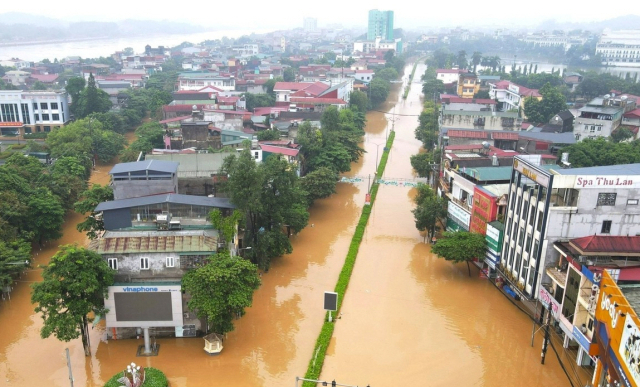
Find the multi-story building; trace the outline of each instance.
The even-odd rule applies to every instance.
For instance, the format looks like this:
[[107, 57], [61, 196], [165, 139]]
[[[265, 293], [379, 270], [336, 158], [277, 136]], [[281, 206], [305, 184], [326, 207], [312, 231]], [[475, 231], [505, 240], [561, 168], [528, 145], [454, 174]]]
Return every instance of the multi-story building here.
[[[95, 210], [104, 220], [105, 233], [91, 242], [89, 248], [101, 255], [116, 272], [114, 278], [115, 283], [109, 287], [105, 304], [109, 311], [105, 317], [108, 337], [113, 338], [132, 338], [144, 332], [146, 344], [150, 335], [183, 337], [194, 336], [203, 324], [187, 306], [188, 296], [181, 292], [181, 278], [188, 271], [215, 257], [220, 245], [217, 231], [208, 219], [209, 211], [219, 209], [226, 215], [234, 208], [228, 199], [174, 194], [164, 194], [118, 200], [100, 203]], [[237, 251], [237, 238], [233, 242], [233, 250]]]
[[457, 89], [457, 93], [459, 97], [470, 99], [480, 90], [480, 83], [475, 73], [461, 73], [459, 75]]
[[[514, 158], [513, 169], [509, 191], [509, 204], [505, 221], [505, 230], [501, 261], [501, 273], [518, 289], [521, 296], [527, 298], [537, 298], [541, 284], [552, 282], [546, 269], [555, 266], [558, 261], [558, 252], [554, 247], [554, 242], [565, 241], [590, 235], [635, 235], [640, 233], [640, 193], [640, 164], [634, 164], [566, 169], [556, 165], [544, 165], [542, 155], [521, 155]], [[563, 165], [568, 164], [564, 158]]]
[[303, 20], [303, 30], [306, 32], [315, 32], [317, 29], [317, 18], [307, 17], [306, 16]]
[[26, 91], [4, 90], [0, 92], [0, 122], [3, 135], [17, 135], [21, 136], [28, 133], [45, 132], [49, 132], [66, 124], [70, 119], [67, 93], [63, 91], [51, 92], [53, 91]]
[[212, 86], [227, 91], [231, 91], [235, 90], [235, 77], [229, 74], [218, 72], [184, 72], [179, 74], [177, 81], [178, 90], [200, 90], [207, 86]]
[[585, 43], [587, 39], [583, 37], [564, 35], [557, 35], [553, 34], [549, 35], [545, 34], [530, 34], [520, 40], [526, 43], [530, 43], [534, 46], [541, 47], [561, 47], [567, 52], [572, 46], [577, 45], [581, 45]]
[[542, 98], [537, 89], [530, 89], [505, 80], [493, 83], [489, 82], [489, 94], [491, 98], [497, 100], [499, 103], [499, 111], [517, 110], [519, 109], [523, 110], [526, 99], [530, 98], [534, 98], [540, 101]]
[[594, 99], [585, 106], [579, 110], [579, 116], [575, 118], [574, 122], [573, 133], [578, 141], [588, 138], [607, 137], [621, 125], [623, 113], [634, 110], [636, 106], [635, 100], [626, 98], [625, 96], [619, 97], [608, 95]]
[[394, 27], [394, 11], [381, 11], [374, 9], [369, 11], [368, 22], [367, 40], [374, 40], [379, 37], [385, 40], [394, 40], [393, 25]]
[[436, 79], [442, 81], [444, 85], [451, 85], [458, 82], [460, 75], [469, 72], [465, 69], [454, 69], [436, 69]]
[[640, 67], [640, 30], [631, 30], [611, 31], [605, 30], [596, 46], [596, 53], [601, 55], [603, 65], [630, 67]]
[[178, 193], [178, 184], [177, 173], [179, 162], [156, 160], [145, 160], [145, 161], [122, 163], [116, 164], [110, 171], [114, 199], [118, 200], [159, 194]]

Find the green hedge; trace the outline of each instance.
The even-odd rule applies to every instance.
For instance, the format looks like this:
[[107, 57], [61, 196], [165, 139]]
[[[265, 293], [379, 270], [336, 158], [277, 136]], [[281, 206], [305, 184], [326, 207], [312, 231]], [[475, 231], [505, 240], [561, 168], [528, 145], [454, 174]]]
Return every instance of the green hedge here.
[[[370, 205], [365, 205], [351, 241], [347, 255], [334, 290], [338, 295], [338, 305], [335, 314], [338, 315], [347, 289], [360, 246], [378, 190], [379, 184], [374, 181], [371, 190]], [[333, 333], [334, 327], [334, 323], [328, 321], [326, 314], [325, 319], [312, 354], [305, 377], [305, 379], [317, 380], [321, 372], [327, 349]], [[384, 171], [395, 135], [395, 131], [392, 131], [388, 138], [387, 143], [379, 164], [376, 178], [382, 175]], [[312, 382], [304, 382], [303, 387], [314, 387], [317, 385]]]
[[403, 100], [407, 98], [410, 91], [411, 83], [414, 77], [418, 63], [422, 61], [425, 57], [418, 59], [414, 64], [412, 71], [409, 78], [408, 84], [405, 88], [403, 96]]
[[46, 132], [37, 132], [35, 133], [28, 133], [23, 136], [25, 140], [32, 139], [46, 139], [48, 135], [48, 133]]
[[[168, 387], [169, 385], [168, 381], [166, 377], [163, 372], [155, 368], [149, 367], [145, 369], [145, 381], [142, 387]], [[119, 387], [123, 385], [116, 380], [124, 376], [124, 370], [111, 378], [103, 387]]]

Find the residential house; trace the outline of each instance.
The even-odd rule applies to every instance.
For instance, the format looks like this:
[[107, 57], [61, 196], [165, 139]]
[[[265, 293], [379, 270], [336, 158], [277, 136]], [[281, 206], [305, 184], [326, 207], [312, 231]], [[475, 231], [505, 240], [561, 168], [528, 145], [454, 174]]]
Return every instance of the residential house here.
[[518, 116], [518, 112], [497, 112], [484, 110], [480, 111], [456, 110], [443, 110], [441, 112], [441, 127], [449, 129], [482, 129], [491, 130], [514, 131], [519, 131], [522, 121]]
[[468, 73], [468, 71], [464, 69], [436, 69], [436, 79], [442, 81], [446, 85], [452, 85], [458, 82], [460, 74]]
[[470, 99], [474, 97], [476, 93], [480, 90], [480, 83], [475, 73], [460, 73], [457, 83], [457, 94], [462, 98]]
[[630, 129], [634, 134], [634, 138], [637, 139], [638, 134], [638, 130], [640, 127], [640, 108], [638, 108], [623, 114], [622, 120], [621, 124]]
[[16, 70], [5, 71], [5, 75], [1, 78], [10, 85], [17, 86], [26, 85], [31, 75], [29, 71]]
[[212, 86], [227, 91], [231, 91], [235, 90], [235, 77], [229, 73], [217, 72], [183, 72], [178, 75], [177, 84], [177, 90], [200, 90], [206, 86]]
[[555, 115], [550, 119], [549, 124], [558, 128], [553, 131], [563, 133], [568, 132], [573, 132], [574, 114], [569, 110], [564, 110]]
[[7, 67], [11, 67], [16, 69], [17, 70], [22, 70], [31, 67], [31, 62], [17, 58], [12, 58], [10, 59], [0, 60], [0, 66]]
[[586, 138], [607, 137], [621, 125], [622, 117], [625, 112], [633, 111], [636, 107], [636, 101], [631, 99], [620, 97], [612, 97], [610, 94], [603, 97], [599, 97], [592, 100], [585, 106], [579, 109], [579, 116], [575, 118], [573, 132], [577, 140], [582, 140]]
[[527, 98], [533, 98], [539, 100], [543, 99], [537, 89], [530, 89], [505, 80], [506, 81], [499, 81], [494, 83], [490, 82], [489, 85], [489, 93], [491, 98], [496, 100], [500, 103], [498, 108], [500, 111], [519, 110], [524, 110], [524, 103]]

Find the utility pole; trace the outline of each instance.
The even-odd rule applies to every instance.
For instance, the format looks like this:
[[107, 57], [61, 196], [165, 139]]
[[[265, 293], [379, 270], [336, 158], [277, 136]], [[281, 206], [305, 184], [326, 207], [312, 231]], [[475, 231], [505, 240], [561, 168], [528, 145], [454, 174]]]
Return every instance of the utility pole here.
[[545, 334], [542, 347], [541, 360], [541, 364], [545, 365], [544, 364], [549, 340], [549, 329], [550, 317], [551, 313], [548, 312], [546, 317], [546, 321], [544, 326], [545, 330]]
[[73, 387], [74, 387], [74, 380], [72, 374], [71, 362], [70, 358], [69, 349], [67, 348], [65, 349], [66, 355], [67, 363], [69, 375], [70, 386]]

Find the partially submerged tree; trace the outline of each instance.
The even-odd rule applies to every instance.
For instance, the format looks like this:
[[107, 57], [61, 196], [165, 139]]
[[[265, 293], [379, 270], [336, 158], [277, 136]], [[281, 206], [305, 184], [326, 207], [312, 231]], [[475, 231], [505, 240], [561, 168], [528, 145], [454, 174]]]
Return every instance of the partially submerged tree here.
[[44, 324], [41, 330], [41, 337], [46, 338], [53, 335], [60, 340], [66, 342], [81, 337], [86, 356], [90, 356], [90, 346], [88, 326], [90, 321], [87, 314], [101, 315], [105, 313], [104, 302], [108, 288], [113, 282], [113, 271], [99, 254], [75, 245], [65, 245], [52, 257], [48, 265], [44, 266], [42, 282], [33, 284], [31, 302], [37, 304], [35, 311], [41, 313]]
[[211, 330], [216, 333], [224, 334], [233, 330], [233, 319], [244, 315], [246, 307], [251, 306], [253, 293], [260, 285], [260, 280], [256, 266], [247, 260], [231, 257], [228, 251], [223, 251], [210, 258], [207, 264], [199, 268], [188, 271], [182, 279], [182, 289], [192, 297], [188, 302], [189, 309], [196, 312], [198, 318], [207, 318], [207, 333]]
[[94, 184], [91, 188], [82, 193], [79, 201], [75, 203], [74, 207], [75, 211], [81, 214], [88, 214], [84, 221], [76, 225], [77, 230], [81, 232], [86, 232], [88, 238], [93, 240], [97, 238], [99, 232], [104, 231], [104, 222], [95, 211], [96, 206], [103, 202], [110, 201], [114, 199], [113, 189], [109, 185], [102, 186], [98, 184]]
[[432, 252], [445, 259], [454, 263], [467, 262], [469, 276], [471, 276], [469, 262], [476, 258], [483, 258], [486, 252], [486, 241], [484, 235], [478, 233], [474, 233], [463, 231], [457, 232], [448, 232], [444, 233], [443, 237], [438, 240], [432, 248]]
[[420, 184], [418, 187], [418, 193], [414, 200], [417, 205], [413, 211], [416, 227], [420, 231], [426, 231], [425, 239], [427, 234], [431, 237], [433, 236], [438, 228], [438, 222], [446, 216], [447, 212], [447, 203], [446, 199], [439, 197], [432, 188], [425, 184]]

